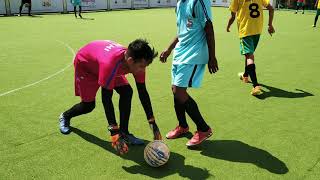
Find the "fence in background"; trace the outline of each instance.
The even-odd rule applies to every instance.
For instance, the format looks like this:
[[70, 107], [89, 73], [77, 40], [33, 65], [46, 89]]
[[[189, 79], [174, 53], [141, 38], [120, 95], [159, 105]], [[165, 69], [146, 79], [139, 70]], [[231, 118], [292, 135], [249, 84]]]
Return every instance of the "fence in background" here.
[[[149, 8], [174, 7], [175, 7], [178, 0], [82, 0], [82, 7], [84, 11], [106, 10], [119, 9], [126, 9]], [[67, 13], [73, 10], [73, 6], [69, 0], [32, 0], [32, 13], [44, 13], [48, 12], [63, 13]], [[0, 0], [0, 14], [5, 15], [11, 15], [19, 13], [19, 7], [21, 3], [21, 0]], [[225, 6], [225, 7], [229, 6], [230, 0], [211, 0], [213, 6]], [[23, 13], [27, 13], [27, 8], [23, 8]]]
[[[108, 10], [117, 9], [126, 9], [149, 8], [174, 7], [176, 6], [177, 0], [82, 0], [82, 7], [84, 11]], [[67, 13], [73, 10], [73, 5], [71, 4], [71, 0], [32, 0], [32, 13], [44, 13], [48, 12], [63, 13]], [[19, 13], [19, 7], [21, 3], [21, 0], [0, 0], [0, 15], [11, 15]], [[212, 6], [217, 6], [228, 7], [231, 0], [211, 0]], [[286, 2], [291, 2], [297, 0], [270, 0], [270, 3], [275, 7], [289, 7], [283, 4]], [[27, 8], [23, 8], [23, 13], [27, 13]], [[313, 0], [305, 0], [308, 1], [315, 1]]]

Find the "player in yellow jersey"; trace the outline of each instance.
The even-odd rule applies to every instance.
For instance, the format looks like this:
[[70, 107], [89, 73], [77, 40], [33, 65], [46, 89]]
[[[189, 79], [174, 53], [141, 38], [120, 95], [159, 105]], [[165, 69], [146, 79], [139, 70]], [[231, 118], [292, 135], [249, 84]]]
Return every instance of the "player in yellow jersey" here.
[[315, 8], [316, 6], [317, 10], [315, 18], [313, 27], [317, 27], [316, 26], [318, 19], [319, 14], [320, 16], [320, 4], [319, 0], [317, 0], [316, 4], [315, 2]]
[[245, 56], [245, 72], [240, 74], [240, 79], [245, 83], [249, 82], [248, 77], [249, 75], [253, 85], [253, 87], [251, 94], [255, 96], [262, 94], [261, 86], [258, 84], [256, 75], [254, 59], [254, 53], [259, 41], [260, 35], [262, 31], [263, 27], [263, 8], [266, 8], [269, 12], [268, 31], [271, 36], [275, 32], [274, 28], [272, 24], [273, 21], [274, 11], [273, 7], [270, 5], [269, 0], [232, 0], [229, 8], [231, 12], [231, 16], [228, 22], [227, 28], [227, 32], [230, 32], [230, 28], [236, 17], [237, 19], [238, 29], [240, 41], [240, 48], [241, 54]]

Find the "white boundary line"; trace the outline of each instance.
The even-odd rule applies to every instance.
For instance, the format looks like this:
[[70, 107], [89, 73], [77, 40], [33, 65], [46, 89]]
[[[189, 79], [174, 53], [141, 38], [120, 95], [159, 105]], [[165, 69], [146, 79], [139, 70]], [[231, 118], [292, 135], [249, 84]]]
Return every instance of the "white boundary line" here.
[[[36, 85], [53, 77], [58, 75], [59, 74], [63, 72], [72, 65], [72, 64], [73, 63], [69, 64], [65, 67], [57, 72], [46, 77], [40, 80], [30, 84], [14, 89], [0, 94], [0, 97], [10, 94], [23, 89]], [[60, 43], [63, 45], [68, 48], [73, 55], [73, 59], [75, 56], [75, 52], [73, 48], [71, 48], [68, 44], [58, 40], [56, 41]]]

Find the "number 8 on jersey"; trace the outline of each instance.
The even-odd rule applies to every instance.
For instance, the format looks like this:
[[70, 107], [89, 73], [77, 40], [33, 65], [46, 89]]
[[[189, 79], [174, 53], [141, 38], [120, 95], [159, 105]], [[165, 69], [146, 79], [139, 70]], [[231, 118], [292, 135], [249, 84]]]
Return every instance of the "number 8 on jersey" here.
[[253, 3], [249, 5], [250, 15], [252, 18], [258, 18], [260, 15], [259, 9], [259, 5], [257, 3]]

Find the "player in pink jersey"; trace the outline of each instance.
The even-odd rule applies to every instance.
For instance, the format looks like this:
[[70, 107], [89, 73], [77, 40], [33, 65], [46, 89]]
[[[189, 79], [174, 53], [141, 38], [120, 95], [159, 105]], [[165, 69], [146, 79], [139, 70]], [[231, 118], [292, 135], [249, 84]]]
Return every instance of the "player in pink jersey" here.
[[[154, 134], [154, 139], [161, 140], [161, 134], [155, 120], [149, 95], [145, 83], [145, 70], [148, 65], [152, 63], [153, 59], [157, 56], [157, 52], [152, 48], [149, 45], [145, 40], [137, 39], [129, 44], [128, 48], [109, 40], [99, 40], [91, 42], [83, 47], [78, 51], [74, 60], [75, 76], [75, 95], [81, 97], [81, 102], [75, 105], [71, 108], [60, 115], [59, 120], [61, 133], [68, 134], [71, 132], [70, 123], [71, 118], [91, 112], [95, 107], [95, 99], [97, 91], [101, 86], [102, 101], [109, 126], [107, 127], [111, 134], [112, 146], [121, 154], [125, 153], [129, 150], [127, 144], [144, 144], [143, 140], [137, 138], [128, 132], [128, 126], [131, 109], [131, 103], [133, 91], [125, 76], [127, 73], [132, 73], [135, 79], [140, 100], [146, 113], [147, 119]], [[120, 96], [119, 102], [120, 120], [120, 129], [116, 121], [112, 99], [114, 89]]]

